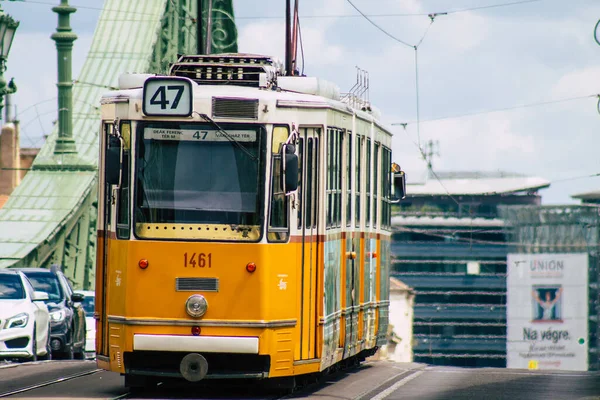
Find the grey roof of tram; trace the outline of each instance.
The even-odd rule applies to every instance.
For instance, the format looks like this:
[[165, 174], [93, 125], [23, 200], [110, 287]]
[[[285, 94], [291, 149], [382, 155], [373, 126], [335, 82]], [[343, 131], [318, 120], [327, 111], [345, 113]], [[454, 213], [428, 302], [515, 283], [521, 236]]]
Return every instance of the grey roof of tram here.
[[[35, 169], [53, 154], [57, 131], [56, 126], [34, 162], [33, 170], [28, 172], [22, 182], [14, 191], [0, 212], [0, 268], [8, 267], [27, 255], [60, 229], [68, 220], [71, 214], [77, 210], [84, 197], [95, 183], [96, 172], [89, 169], [97, 166], [98, 150], [98, 133], [100, 122], [100, 96], [111, 88], [117, 86], [119, 75], [125, 72], [143, 72], [147, 71], [161, 27], [161, 19], [168, 0], [145, 0], [141, 2], [114, 0], [105, 0], [88, 55], [81, 72], [73, 89], [73, 132], [79, 159], [69, 163], [75, 167], [70, 171], [51, 171]], [[78, 18], [76, 13], [71, 18]]]

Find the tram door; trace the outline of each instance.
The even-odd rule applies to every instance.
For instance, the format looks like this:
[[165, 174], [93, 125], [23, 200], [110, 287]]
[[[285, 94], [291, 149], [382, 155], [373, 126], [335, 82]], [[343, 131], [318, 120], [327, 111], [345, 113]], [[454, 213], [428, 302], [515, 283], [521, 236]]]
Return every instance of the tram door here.
[[320, 210], [318, 201], [319, 195], [319, 142], [320, 130], [313, 128], [304, 128], [300, 130], [299, 144], [300, 178], [298, 226], [302, 233], [301, 256], [301, 329], [300, 353], [303, 360], [317, 358], [316, 342], [318, 322], [317, 317], [317, 276], [319, 255], [318, 218]]
[[359, 282], [357, 279], [357, 272], [359, 264], [356, 259], [357, 247], [354, 238], [355, 233], [348, 231], [346, 239], [346, 253], [347, 257], [346, 264], [346, 302], [345, 329], [344, 357], [349, 357], [355, 353], [355, 348], [358, 338], [357, 326], [358, 316], [358, 310], [356, 309], [359, 304], [358, 298], [359, 288]]
[[96, 284], [96, 309], [95, 311], [97, 320], [96, 327], [96, 352], [98, 356], [109, 357], [108, 344], [107, 300], [108, 272], [108, 243], [111, 232], [115, 231], [114, 226], [115, 208], [112, 203], [113, 187], [109, 182], [115, 180], [115, 176], [114, 165], [111, 169], [109, 165], [110, 154], [120, 151], [120, 143], [114, 135], [114, 125], [106, 122], [103, 126], [103, 135], [102, 140], [105, 159], [103, 172], [105, 183], [99, 194], [99, 207], [102, 212], [102, 224], [99, 228], [98, 232], [97, 243], [98, 261], [96, 274], [100, 276], [102, 280], [100, 285]]

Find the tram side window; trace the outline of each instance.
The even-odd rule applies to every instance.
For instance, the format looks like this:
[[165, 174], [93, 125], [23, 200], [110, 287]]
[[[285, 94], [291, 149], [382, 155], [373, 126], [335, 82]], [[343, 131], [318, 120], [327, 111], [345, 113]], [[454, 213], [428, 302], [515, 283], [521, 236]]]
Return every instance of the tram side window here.
[[378, 182], [379, 184], [379, 156], [380, 144], [376, 142], [375, 144], [373, 165], [374, 169], [374, 176], [372, 181], [374, 186], [373, 189], [373, 194], [374, 198], [373, 203], [373, 224], [375, 228], [381, 226], [377, 224], [378, 218], [378, 213], [380, 198], [378, 191], [379, 187]]
[[387, 183], [386, 175], [389, 170], [389, 164], [387, 164], [387, 150], [384, 146], [382, 149], [381, 166], [382, 173], [381, 176], [382, 194], [381, 217], [381, 225], [382, 229], [386, 229], [387, 215], [387, 203], [388, 195], [389, 191], [388, 191], [386, 183]]
[[390, 225], [391, 213], [390, 206], [391, 184], [391, 179], [390, 181], [391, 173], [391, 152], [387, 147], [382, 147], [381, 168], [382, 199], [381, 214], [381, 225], [383, 229], [389, 229]]
[[391, 201], [394, 197], [394, 193], [392, 193], [392, 175], [391, 171], [392, 159], [392, 154], [391, 149], [387, 149], [387, 156], [389, 168], [387, 175], [388, 194], [387, 197], [388, 202], [387, 217], [386, 226], [391, 229], [392, 205]]
[[336, 135], [337, 141], [335, 149], [336, 149], [336, 156], [337, 160], [336, 167], [336, 181], [337, 179], [336, 188], [336, 217], [335, 219], [336, 223], [336, 227], [342, 227], [342, 183], [343, 179], [342, 174], [343, 144], [342, 137], [342, 131], [338, 131], [338, 134]]
[[327, 228], [333, 228], [341, 226], [341, 193], [342, 171], [341, 165], [342, 155], [341, 131], [334, 129], [328, 129], [327, 152], [327, 188], [326, 192], [327, 196]]
[[[314, 153], [312, 163], [313, 177], [311, 180], [315, 181], [312, 183], [313, 189], [312, 198], [313, 196], [312, 205], [312, 219], [311, 217], [312, 228], [317, 228], [318, 217], [319, 213], [319, 205], [318, 201], [319, 197], [319, 190], [318, 190], [320, 182], [319, 179], [320, 174], [319, 143], [319, 138], [315, 136], [314, 141], [314, 147], [313, 149]], [[319, 135], [319, 129], [315, 129], [315, 133]]]
[[272, 146], [271, 195], [271, 202], [268, 235], [269, 242], [286, 242], [289, 236], [288, 223], [288, 199], [281, 186], [281, 157], [280, 150], [282, 145], [286, 142], [289, 135], [289, 131], [287, 127], [274, 127], [273, 131]]
[[122, 122], [120, 126], [120, 131], [122, 139], [122, 160], [120, 168], [121, 172], [120, 186], [118, 196], [118, 201], [116, 235], [118, 239], [129, 239], [130, 235], [130, 161], [131, 126], [130, 122]]
[[355, 194], [355, 226], [360, 228], [361, 209], [361, 205], [360, 201], [361, 197], [361, 185], [362, 181], [361, 176], [362, 150], [362, 137], [357, 135], [356, 137], [355, 164], [356, 169], [355, 172], [356, 191]]
[[305, 212], [305, 227], [309, 229], [317, 227], [318, 215], [319, 208], [318, 201], [319, 173], [319, 139], [316, 137], [307, 139], [306, 162], [306, 177]]
[[366, 180], [365, 178], [366, 186], [366, 209], [365, 214], [366, 226], [370, 226], [371, 212], [371, 194], [372, 196], [371, 189], [371, 140], [367, 138], [366, 157]]
[[328, 129], [327, 134], [327, 147], [326, 190], [327, 201], [326, 220], [326, 228], [329, 229], [333, 226], [334, 212], [334, 196], [333, 191], [334, 169], [334, 156], [333, 152], [334, 146], [334, 137], [335, 131], [332, 129]]
[[[299, 179], [303, 184], [299, 185], [298, 195], [300, 200], [300, 205], [298, 213], [298, 229], [302, 229], [304, 220], [304, 227], [309, 229], [317, 227], [319, 207], [318, 201], [319, 175], [318, 169], [320, 164], [319, 155], [319, 141], [318, 137], [310, 137], [305, 139], [299, 138]], [[300, 134], [306, 136], [310, 130], [302, 129]], [[313, 129], [316, 136], [320, 134], [320, 129]]]
[[346, 145], [346, 164], [345, 168], [346, 174], [346, 226], [350, 227], [352, 220], [351, 204], [352, 194], [352, 187], [351, 185], [352, 181], [351, 177], [352, 155], [352, 135], [349, 131], [345, 141]]
[[304, 189], [302, 184], [304, 173], [304, 139], [300, 137], [298, 141], [299, 163], [299, 167], [298, 165], [299, 173], [298, 198], [300, 202], [300, 207], [298, 208], [297, 219], [298, 217], [297, 224], [297, 228], [300, 229], [302, 228], [303, 208], [303, 203]]
[[[111, 186], [110, 182], [118, 182], [118, 169], [112, 164], [110, 155], [108, 154], [112, 151], [117, 150], [117, 154], [120, 150], [120, 143], [114, 134], [114, 125], [111, 123], [105, 123], [103, 127], [103, 131], [105, 142], [104, 179], [105, 180], [104, 195], [104, 223], [107, 225], [103, 228], [106, 229], [112, 220], [112, 209], [110, 200], [112, 196]], [[115, 147], [115, 150], [110, 148]]]

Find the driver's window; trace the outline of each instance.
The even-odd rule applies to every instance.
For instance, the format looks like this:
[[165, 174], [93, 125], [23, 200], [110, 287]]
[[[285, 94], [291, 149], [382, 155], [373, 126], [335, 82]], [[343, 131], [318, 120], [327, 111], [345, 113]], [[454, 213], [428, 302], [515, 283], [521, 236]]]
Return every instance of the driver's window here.
[[268, 234], [268, 240], [271, 242], [286, 242], [289, 236], [289, 232], [288, 199], [283, 190], [281, 183], [281, 163], [283, 162], [281, 156], [281, 146], [286, 143], [289, 135], [289, 130], [287, 126], [273, 127], [271, 159], [272, 160], [271, 177], [271, 195], [270, 212]]

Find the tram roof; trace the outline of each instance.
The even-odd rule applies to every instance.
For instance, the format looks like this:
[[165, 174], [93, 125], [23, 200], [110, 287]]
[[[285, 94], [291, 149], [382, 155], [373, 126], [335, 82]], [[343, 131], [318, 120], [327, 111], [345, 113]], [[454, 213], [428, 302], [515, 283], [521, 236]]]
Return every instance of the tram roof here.
[[[214, 97], [233, 97], [253, 99], [272, 102], [277, 102], [278, 107], [300, 108], [313, 109], [331, 109], [351, 115], [353, 114], [362, 119], [368, 121], [372, 121], [379, 127], [392, 135], [391, 128], [387, 126], [376, 116], [377, 110], [373, 113], [352, 107], [344, 101], [313, 94], [303, 93], [295, 91], [281, 89], [275, 90], [244, 86], [222, 85], [199, 85], [193, 82], [194, 100], [210, 100]], [[143, 90], [141, 86], [139, 87], [116, 90], [106, 93], [102, 97], [102, 103], [109, 102], [119, 98], [142, 99]], [[145, 77], [141, 73], [139, 77]], [[139, 82], [143, 84], [143, 80]]]

